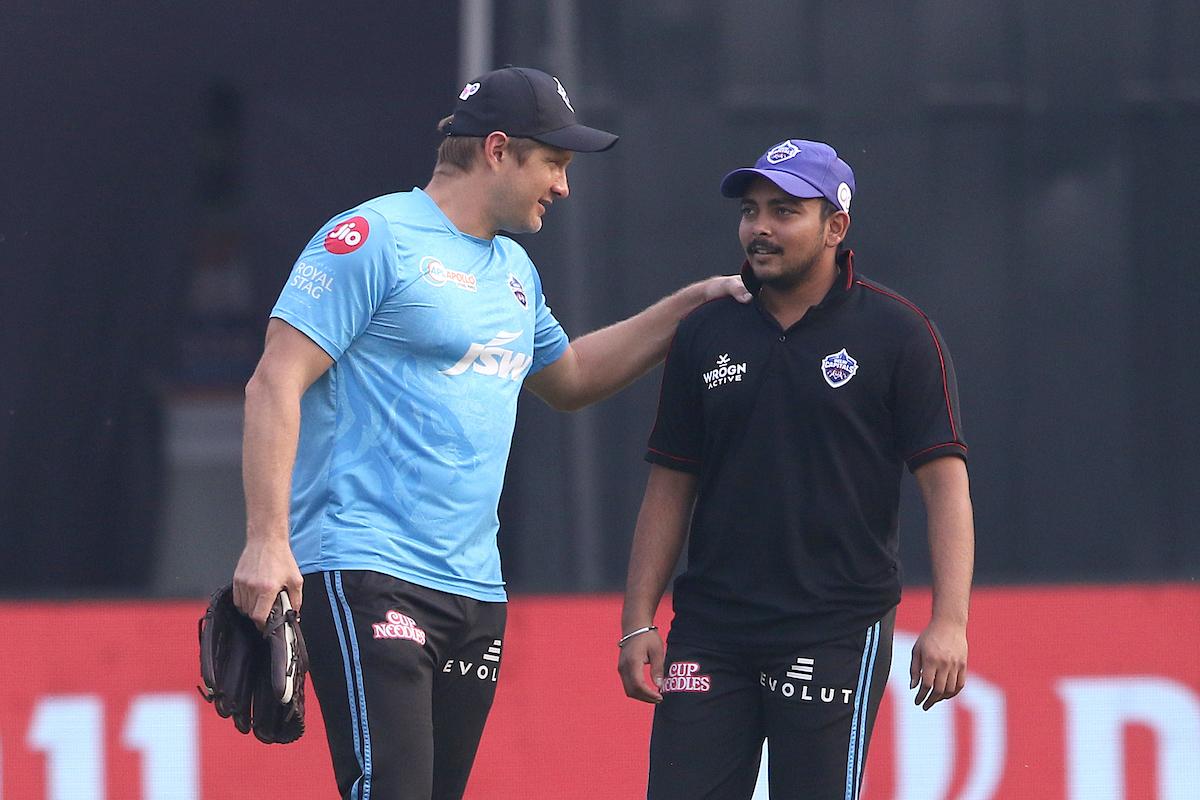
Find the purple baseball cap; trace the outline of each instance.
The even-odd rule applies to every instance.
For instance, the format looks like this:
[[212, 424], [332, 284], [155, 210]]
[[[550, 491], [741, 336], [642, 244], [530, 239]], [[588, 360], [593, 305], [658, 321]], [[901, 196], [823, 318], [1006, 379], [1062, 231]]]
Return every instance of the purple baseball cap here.
[[848, 164], [837, 156], [836, 151], [827, 144], [807, 140], [789, 139], [772, 146], [755, 163], [754, 167], [734, 170], [724, 177], [721, 184], [721, 193], [726, 197], [742, 197], [750, 181], [757, 176], [764, 177], [789, 194], [801, 198], [825, 197], [836, 207], [848, 213], [855, 189], [853, 172]]

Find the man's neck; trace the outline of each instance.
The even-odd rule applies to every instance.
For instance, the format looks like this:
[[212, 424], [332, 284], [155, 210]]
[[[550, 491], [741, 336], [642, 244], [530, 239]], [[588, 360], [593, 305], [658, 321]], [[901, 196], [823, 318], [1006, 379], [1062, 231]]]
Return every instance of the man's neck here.
[[471, 173], [447, 174], [435, 173], [423, 191], [432, 199], [460, 232], [483, 239], [491, 239], [497, 234], [497, 227], [486, 209], [486, 194], [479, 182]]
[[771, 313], [785, 330], [800, 321], [810, 308], [822, 302], [836, 281], [839, 272], [834, 253], [820, 262], [803, 281], [785, 289], [779, 289], [765, 284], [759, 296], [764, 308]]

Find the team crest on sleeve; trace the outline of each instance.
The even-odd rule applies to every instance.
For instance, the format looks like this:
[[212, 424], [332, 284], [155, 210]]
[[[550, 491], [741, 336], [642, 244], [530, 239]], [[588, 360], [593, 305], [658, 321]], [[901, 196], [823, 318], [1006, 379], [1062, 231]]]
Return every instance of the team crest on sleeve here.
[[528, 298], [523, 286], [515, 274], [510, 272], [508, 275], [508, 286], [516, 299], [523, 307], [528, 308]]
[[848, 354], [844, 347], [839, 352], [825, 356], [822, 362], [822, 373], [826, 382], [833, 388], [839, 388], [853, 378], [859, 367], [858, 361]]
[[335, 225], [324, 239], [324, 246], [327, 251], [336, 255], [344, 255], [355, 251], [365, 242], [369, 235], [369, 224], [365, 217], [359, 216], [354, 216]]

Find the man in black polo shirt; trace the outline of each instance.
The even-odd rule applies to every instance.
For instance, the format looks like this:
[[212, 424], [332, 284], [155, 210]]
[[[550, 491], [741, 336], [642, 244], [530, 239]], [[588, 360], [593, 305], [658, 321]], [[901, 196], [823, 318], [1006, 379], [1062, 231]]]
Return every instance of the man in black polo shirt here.
[[[752, 168], [733, 170], [721, 183], [722, 194], [741, 200], [739, 238], [747, 254], [742, 276], [756, 296], [750, 305], [719, 299], [697, 309], [680, 324], [665, 366], [658, 414], [646, 458], [652, 465], [633, 543], [622, 623], [620, 673], [628, 696], [656, 704], [650, 752], [649, 800], [746, 799], [754, 790], [763, 738], [770, 743], [769, 783], [772, 797], [857, 799], [869, 737], [889, 671], [895, 610], [900, 598], [896, 527], [903, 467], [914, 473], [926, 507], [933, 572], [933, 617], [913, 648], [911, 674], [916, 703], [926, 709], [963, 689], [967, 654], [966, 627], [973, 558], [973, 524], [954, 370], [937, 328], [915, 304], [855, 272], [852, 252], [839, 250], [849, 227], [854, 174], [828, 144], [790, 139], [769, 149]], [[669, 647], [659, 637], [653, 617], [685, 540], [690, 538], [687, 568], [675, 583]]]

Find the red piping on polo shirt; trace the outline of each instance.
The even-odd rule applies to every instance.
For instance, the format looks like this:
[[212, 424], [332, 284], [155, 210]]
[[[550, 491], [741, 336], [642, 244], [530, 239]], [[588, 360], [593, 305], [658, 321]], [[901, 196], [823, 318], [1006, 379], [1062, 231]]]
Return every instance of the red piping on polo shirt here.
[[910, 461], [936, 449], [952, 446], [960, 448], [965, 452], [968, 451], [968, 447], [962, 443], [955, 440], [950, 442], [945, 442], [933, 445], [922, 450], [907, 457], [904, 461]]
[[956, 441], [960, 438], [957, 431], [948, 389], [948, 381], [946, 373], [945, 361], [940, 343], [929, 319], [919, 308], [906, 299], [866, 283], [858, 279], [857, 284], [900, 302], [908, 307], [920, 316], [924, 322], [933, 340], [939, 356], [944, 393], [952, 434]]
[[674, 455], [648, 446], [647, 448], [649, 451], [673, 460], [698, 464], [702, 463], [700, 459], [696, 459]]

